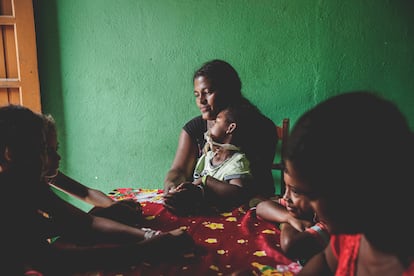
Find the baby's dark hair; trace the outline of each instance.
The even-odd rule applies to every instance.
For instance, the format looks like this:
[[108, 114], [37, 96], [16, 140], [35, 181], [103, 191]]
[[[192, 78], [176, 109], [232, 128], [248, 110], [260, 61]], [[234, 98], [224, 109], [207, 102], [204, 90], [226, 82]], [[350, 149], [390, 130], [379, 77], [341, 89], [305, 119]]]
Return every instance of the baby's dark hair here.
[[239, 146], [243, 151], [249, 143], [249, 137], [251, 137], [254, 125], [257, 121], [257, 117], [260, 113], [256, 107], [248, 102], [242, 100], [238, 100], [240, 101], [235, 101], [229, 104], [222, 112], [225, 112], [226, 116], [227, 123], [236, 123], [237, 127], [233, 133], [232, 144]]

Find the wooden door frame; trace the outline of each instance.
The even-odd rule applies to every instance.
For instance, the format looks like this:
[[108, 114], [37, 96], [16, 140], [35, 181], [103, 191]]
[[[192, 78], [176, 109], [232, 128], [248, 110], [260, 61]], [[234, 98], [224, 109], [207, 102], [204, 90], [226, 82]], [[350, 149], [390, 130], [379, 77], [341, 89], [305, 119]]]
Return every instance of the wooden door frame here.
[[[6, 6], [11, 9], [11, 14], [4, 15], [0, 15], [0, 26], [1, 28], [0, 49], [5, 54], [0, 56], [0, 92], [8, 94], [1, 98], [0, 105], [11, 103], [23, 105], [37, 112], [41, 112], [41, 103], [40, 88], [38, 70], [36, 40], [34, 18], [33, 4], [32, 0], [0, 0], [0, 4]], [[9, 42], [15, 40], [13, 44], [5, 42], [7, 38]]]

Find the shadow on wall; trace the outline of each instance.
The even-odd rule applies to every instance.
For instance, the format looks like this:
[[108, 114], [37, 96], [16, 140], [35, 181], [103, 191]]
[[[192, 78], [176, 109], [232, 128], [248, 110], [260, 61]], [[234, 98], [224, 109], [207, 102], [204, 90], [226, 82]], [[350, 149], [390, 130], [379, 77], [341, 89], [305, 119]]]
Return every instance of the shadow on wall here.
[[[41, 43], [42, 47], [37, 47], [40, 86], [41, 90], [41, 96], [42, 110], [48, 110], [48, 112], [52, 114], [56, 121], [60, 139], [59, 140], [66, 141], [63, 99], [62, 94], [62, 86], [61, 69], [59, 35], [58, 29], [56, 1], [49, 1], [48, 5], [41, 5], [39, 4], [41, 0], [33, 0], [34, 13], [37, 44]], [[44, 91], [53, 91], [53, 99], [46, 97]], [[62, 156], [66, 156], [66, 149], [61, 146], [59, 150]], [[44, 76], [49, 76], [47, 80]]]
[[[41, 5], [38, 3], [42, 0], [33, 0], [33, 5], [35, 22], [36, 36], [37, 41], [42, 41], [42, 47], [37, 47], [39, 78], [41, 93], [41, 98], [42, 110], [47, 110], [56, 119], [60, 142], [66, 140], [62, 87], [61, 68], [59, 38], [56, 2], [54, 1], [49, 1], [48, 5]], [[59, 151], [62, 156], [66, 156], [67, 151], [65, 145], [60, 143]], [[46, 97], [43, 91], [53, 91], [53, 99]], [[70, 197], [63, 193], [57, 194], [65, 199]], [[41, 76], [54, 76], [51, 78], [46, 79]], [[84, 206], [78, 206], [86, 209], [88, 208]]]

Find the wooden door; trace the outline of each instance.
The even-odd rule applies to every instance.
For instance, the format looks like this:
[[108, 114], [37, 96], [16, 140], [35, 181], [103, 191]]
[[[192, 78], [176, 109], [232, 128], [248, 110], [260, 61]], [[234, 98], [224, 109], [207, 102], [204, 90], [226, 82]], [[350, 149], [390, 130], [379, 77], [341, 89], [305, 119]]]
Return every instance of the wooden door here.
[[0, 0], [0, 105], [15, 104], [23, 105], [37, 112], [41, 112], [41, 107], [40, 88], [38, 74], [37, 56], [35, 32], [33, 6], [32, 0]]

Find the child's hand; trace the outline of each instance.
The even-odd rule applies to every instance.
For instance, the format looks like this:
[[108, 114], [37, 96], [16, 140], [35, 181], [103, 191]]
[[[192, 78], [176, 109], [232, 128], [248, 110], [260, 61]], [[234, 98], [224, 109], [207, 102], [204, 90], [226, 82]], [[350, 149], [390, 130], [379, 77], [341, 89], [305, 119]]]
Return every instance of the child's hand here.
[[202, 178], [200, 177], [198, 178], [192, 182], [194, 185], [202, 185], [203, 183], [202, 182]]

